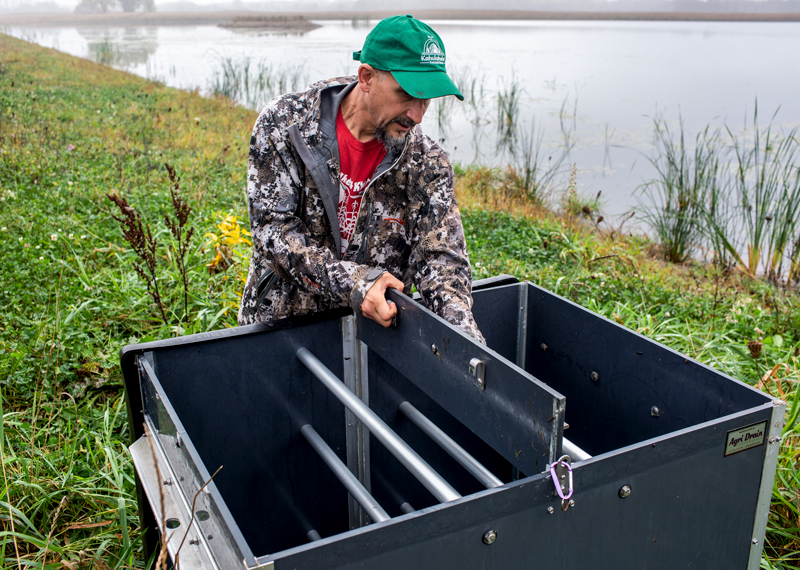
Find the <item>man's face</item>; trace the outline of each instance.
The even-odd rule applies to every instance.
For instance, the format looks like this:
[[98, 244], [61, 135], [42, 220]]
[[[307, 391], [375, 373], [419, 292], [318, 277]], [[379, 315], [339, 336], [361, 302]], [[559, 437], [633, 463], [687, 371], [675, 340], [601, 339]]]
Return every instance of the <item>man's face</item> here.
[[376, 73], [369, 82], [369, 91], [366, 98], [366, 106], [374, 122], [375, 136], [384, 143], [388, 150], [398, 152], [404, 147], [406, 134], [417, 124], [421, 122], [430, 103], [429, 99], [419, 99], [411, 96], [404, 90], [389, 72], [372, 72]]

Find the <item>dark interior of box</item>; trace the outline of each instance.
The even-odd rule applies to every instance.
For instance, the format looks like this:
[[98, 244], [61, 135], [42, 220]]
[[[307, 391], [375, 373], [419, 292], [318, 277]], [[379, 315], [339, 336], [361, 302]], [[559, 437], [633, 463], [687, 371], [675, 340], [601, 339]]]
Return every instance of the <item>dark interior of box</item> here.
[[[210, 474], [223, 465], [214, 481], [254, 555], [261, 556], [308, 543], [307, 533], [314, 529], [324, 538], [349, 530], [347, 491], [299, 433], [302, 426], [309, 422], [341, 459], [346, 462], [344, 407], [294, 355], [304, 345], [341, 379], [343, 372], [342, 335], [339, 318], [304, 326], [154, 352], [156, 373], [170, 401]], [[463, 496], [485, 488], [398, 411], [399, 404], [408, 400], [502, 480], [511, 481], [512, 469], [508, 462], [375, 354], [370, 352], [370, 401], [372, 409]], [[373, 437], [371, 441], [371, 475], [373, 495], [391, 517], [401, 515], [400, 505], [406, 501], [418, 510], [439, 502]]]
[[[324, 538], [349, 530], [348, 493], [300, 434], [300, 428], [309, 422], [341, 459], [346, 460], [344, 407], [294, 355], [299, 347], [306, 346], [338, 377], [343, 377], [342, 325], [337, 317], [304, 326], [155, 350], [155, 368], [160, 382], [209, 472], [224, 466], [214, 481], [255, 556], [263, 556], [307, 543], [307, 533], [314, 529]], [[518, 357], [519, 303], [520, 287], [528, 297], [525, 370], [566, 396], [567, 439], [595, 455], [758, 405], [765, 399], [747, 387], [536, 287], [518, 284], [475, 292], [475, 316], [491, 348], [514, 363]], [[481, 485], [397, 410], [401, 402], [408, 400], [505, 483], [514, 476], [511, 464], [372, 350], [369, 354], [369, 396], [371, 408], [463, 496], [483, 490]], [[373, 437], [370, 441], [372, 494], [391, 517], [397, 516], [404, 501], [419, 510], [439, 502]], [[422, 381], [437, 382], [434, 375]]]
[[565, 437], [592, 455], [597, 455], [748, 409], [768, 401], [767, 396], [713, 370], [543, 289], [521, 283], [474, 292], [474, 315], [490, 346], [508, 359], [517, 362], [517, 334], [521, 312], [520, 288], [527, 299], [525, 370], [566, 397]]

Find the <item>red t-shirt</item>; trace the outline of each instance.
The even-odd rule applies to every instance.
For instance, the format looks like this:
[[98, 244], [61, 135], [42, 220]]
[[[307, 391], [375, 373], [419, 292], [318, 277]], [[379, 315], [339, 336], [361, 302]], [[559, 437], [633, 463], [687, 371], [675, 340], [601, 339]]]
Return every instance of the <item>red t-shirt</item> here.
[[341, 170], [340, 175], [340, 191], [338, 207], [338, 219], [342, 240], [341, 247], [343, 256], [349, 244], [354, 232], [364, 193], [377, 167], [386, 155], [386, 150], [382, 142], [376, 139], [363, 143], [356, 139], [345, 124], [342, 113], [340, 108], [337, 118], [336, 127]]

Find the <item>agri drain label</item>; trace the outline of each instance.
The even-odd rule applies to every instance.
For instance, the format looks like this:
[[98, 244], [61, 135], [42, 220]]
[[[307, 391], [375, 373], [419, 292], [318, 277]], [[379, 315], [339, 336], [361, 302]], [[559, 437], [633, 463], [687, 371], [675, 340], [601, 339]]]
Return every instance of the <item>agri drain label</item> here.
[[760, 446], [764, 443], [767, 429], [767, 421], [758, 423], [734, 430], [728, 432], [724, 457], [749, 449]]

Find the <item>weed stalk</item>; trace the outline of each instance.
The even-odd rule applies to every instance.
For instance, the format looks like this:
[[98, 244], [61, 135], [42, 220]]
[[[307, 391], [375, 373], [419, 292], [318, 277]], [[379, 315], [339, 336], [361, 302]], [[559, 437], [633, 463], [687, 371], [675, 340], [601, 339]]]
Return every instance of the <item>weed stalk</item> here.
[[164, 215], [165, 222], [175, 241], [173, 246], [176, 254], [176, 258], [183, 285], [184, 295], [184, 315], [188, 317], [188, 300], [189, 288], [186, 264], [190, 242], [194, 233], [194, 227], [187, 224], [192, 208], [180, 195], [180, 178], [173, 167], [165, 162], [165, 167], [172, 185], [170, 192], [172, 204], [172, 217], [168, 214]]
[[133, 264], [136, 271], [145, 282], [148, 291], [160, 312], [164, 325], [169, 326], [158, 284], [158, 278], [156, 273], [157, 265], [157, 240], [152, 233], [149, 224], [143, 223], [141, 213], [129, 204], [125, 198], [113, 193], [105, 194], [120, 210], [120, 216], [111, 215], [119, 224], [122, 230], [124, 239], [130, 244], [139, 261]]

